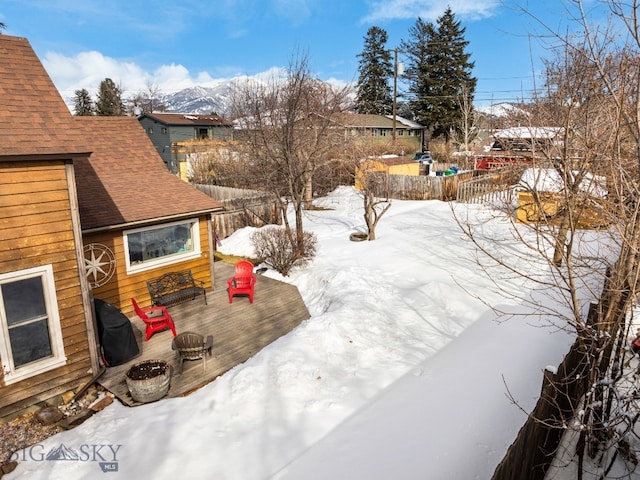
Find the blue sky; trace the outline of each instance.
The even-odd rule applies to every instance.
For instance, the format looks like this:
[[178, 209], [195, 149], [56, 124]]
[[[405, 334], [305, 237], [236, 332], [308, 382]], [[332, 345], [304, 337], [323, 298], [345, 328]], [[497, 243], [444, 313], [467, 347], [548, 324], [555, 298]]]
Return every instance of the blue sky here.
[[320, 79], [346, 83], [358, 80], [358, 54], [362, 51], [367, 30], [374, 25], [386, 30], [389, 36], [388, 47], [394, 48], [409, 37], [409, 30], [418, 17], [435, 22], [449, 4], [466, 30], [468, 49], [475, 64], [473, 74], [478, 80], [476, 99], [479, 106], [530, 98], [534, 85], [540, 87], [541, 57], [549, 56], [537, 35], [543, 30], [535, 20], [519, 11], [517, 5], [528, 8], [556, 32], [565, 27], [567, 13], [557, 0], [516, 0], [512, 3], [495, 0], [162, 0], [0, 0], [0, 21], [6, 24], [5, 34], [27, 38], [63, 96], [68, 99], [80, 87], [94, 93], [103, 78], [111, 78], [123, 88], [126, 97], [154, 85], [164, 93], [196, 84], [210, 84], [240, 75], [254, 76], [278, 67], [286, 67], [297, 51], [307, 54], [312, 72]]

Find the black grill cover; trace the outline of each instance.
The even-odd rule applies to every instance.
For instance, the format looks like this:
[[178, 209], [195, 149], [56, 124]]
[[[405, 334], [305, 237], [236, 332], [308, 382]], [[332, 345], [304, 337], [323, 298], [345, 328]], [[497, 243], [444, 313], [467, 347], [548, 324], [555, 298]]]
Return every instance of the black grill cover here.
[[96, 314], [99, 340], [102, 348], [102, 353], [105, 364], [109, 367], [120, 365], [136, 357], [140, 352], [130, 320], [116, 307], [106, 302], [99, 299], [94, 299]]

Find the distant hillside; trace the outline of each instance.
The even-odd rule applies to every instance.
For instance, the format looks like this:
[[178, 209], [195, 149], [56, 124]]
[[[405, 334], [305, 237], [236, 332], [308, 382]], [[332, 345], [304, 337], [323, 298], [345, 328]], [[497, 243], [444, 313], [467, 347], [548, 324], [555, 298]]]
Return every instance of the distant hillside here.
[[[232, 86], [238, 79], [220, 80], [215, 86], [196, 86], [187, 88], [168, 94], [160, 94], [158, 101], [166, 107], [166, 112], [171, 113], [209, 114], [213, 112], [225, 118], [230, 108]], [[487, 106], [476, 107], [476, 112], [485, 117], [491, 117], [497, 119], [503, 119], [526, 114], [521, 105], [505, 102]], [[70, 111], [74, 111], [74, 98], [67, 98], [66, 102]], [[352, 100], [356, 97], [354, 92], [349, 96]]]
[[508, 117], [516, 115], [528, 115], [526, 111], [523, 110], [521, 105], [508, 102], [503, 102], [487, 106], [476, 107], [476, 111], [482, 114], [497, 117]]
[[160, 97], [160, 101], [166, 106], [168, 112], [177, 113], [209, 114], [214, 112], [224, 117], [229, 105], [231, 81], [228, 82], [223, 82], [213, 87], [209, 87], [197, 86], [184, 89], [174, 93], [164, 95]]

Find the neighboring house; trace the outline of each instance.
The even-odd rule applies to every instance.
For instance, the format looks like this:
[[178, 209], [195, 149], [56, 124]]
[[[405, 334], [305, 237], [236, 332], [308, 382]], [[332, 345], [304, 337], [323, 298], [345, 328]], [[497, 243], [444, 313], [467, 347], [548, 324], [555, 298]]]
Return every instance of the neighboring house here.
[[180, 143], [195, 140], [225, 141], [233, 139], [233, 124], [219, 116], [215, 114], [205, 115], [174, 113], [154, 113], [140, 115], [138, 119], [171, 173], [179, 173], [181, 163], [185, 161], [185, 151], [180, 147]]
[[92, 302], [97, 297], [131, 313], [130, 298], [136, 296], [143, 306], [150, 303], [145, 281], [171, 270], [189, 269], [210, 288], [213, 282], [213, 237], [210, 214], [223, 209], [222, 205], [169, 173], [135, 117], [73, 117], [26, 39], [0, 35], [0, 210], [0, 361], [0, 420], [84, 384], [101, 368]]
[[498, 131], [493, 134], [494, 141], [491, 147], [491, 151], [517, 152], [520, 153], [525, 152], [534, 154], [538, 151], [538, 155], [549, 151], [555, 146], [560, 145], [563, 129], [559, 127], [512, 127]]
[[[132, 117], [76, 117], [76, 128], [92, 139], [92, 154], [88, 159], [78, 162], [75, 169], [84, 247], [89, 263], [94, 257], [98, 263], [105, 263], [96, 272], [98, 276], [88, 273], [95, 297], [117, 306], [128, 314], [132, 313], [130, 297], [135, 297], [141, 305], [149, 305], [150, 301], [145, 281], [170, 271], [190, 269], [196, 278], [205, 282], [205, 287], [209, 288], [213, 285], [214, 234], [212, 230], [211, 213], [224, 210], [222, 204], [182, 181], [166, 169], [138, 121]], [[109, 278], [99, 270], [108, 270], [113, 260]]]
[[[388, 116], [368, 114], [359, 114], [345, 112], [337, 119], [345, 130], [345, 136], [352, 137], [364, 137], [373, 139], [373, 141], [378, 142], [390, 143], [393, 138], [393, 130], [394, 124], [392, 116]], [[424, 131], [425, 127], [409, 120], [396, 116], [395, 128], [396, 140], [398, 144], [406, 145], [408, 150], [404, 154], [413, 154], [418, 151], [422, 150]]]
[[511, 164], [533, 165], [535, 161], [547, 159], [553, 157], [553, 150], [561, 145], [563, 129], [559, 127], [512, 127], [497, 131], [492, 134], [493, 140], [490, 146], [485, 147], [485, 153], [475, 157], [475, 169], [486, 170]]
[[0, 342], [0, 418], [7, 418], [28, 407], [77, 387], [95, 374], [99, 367], [91, 305], [90, 289], [85, 275], [82, 240], [74, 171], [74, 162], [87, 160], [91, 150], [49, 77], [26, 39], [0, 34], [0, 172]]

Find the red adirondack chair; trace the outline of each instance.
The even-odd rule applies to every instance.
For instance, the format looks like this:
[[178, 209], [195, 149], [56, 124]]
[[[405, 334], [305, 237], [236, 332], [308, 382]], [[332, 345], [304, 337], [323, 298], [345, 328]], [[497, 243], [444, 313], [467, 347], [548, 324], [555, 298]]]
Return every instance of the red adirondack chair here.
[[257, 278], [253, 271], [254, 267], [252, 263], [246, 260], [242, 260], [235, 265], [235, 275], [228, 279], [228, 291], [230, 304], [234, 295], [243, 294], [248, 295], [250, 303], [253, 303], [254, 293], [254, 288]]
[[156, 332], [170, 328], [175, 338], [176, 332], [174, 323], [166, 307], [164, 306], [153, 306], [144, 309], [140, 308], [134, 297], [130, 299], [137, 315], [146, 325], [146, 329], [145, 340], [148, 341], [151, 336]]

